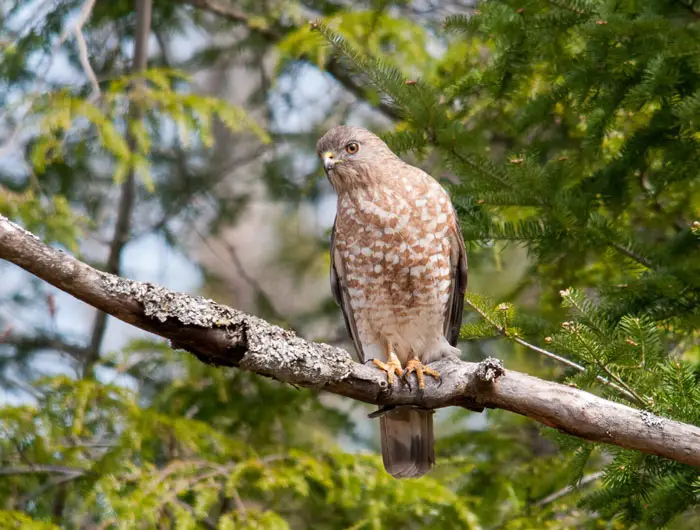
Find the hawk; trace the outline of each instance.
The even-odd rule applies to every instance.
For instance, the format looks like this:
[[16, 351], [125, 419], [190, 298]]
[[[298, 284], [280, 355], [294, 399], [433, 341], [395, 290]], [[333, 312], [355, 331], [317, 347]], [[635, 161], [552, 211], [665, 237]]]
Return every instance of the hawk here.
[[[420, 169], [403, 162], [379, 137], [361, 127], [337, 126], [328, 131], [317, 143], [317, 152], [323, 163], [326, 174], [337, 194], [337, 213], [331, 237], [331, 285], [333, 296], [342, 310], [347, 328], [361, 362], [371, 361], [387, 374], [388, 383], [392, 386], [397, 375], [404, 383], [414, 373], [420, 390], [424, 388], [426, 375], [438, 379], [439, 373], [426, 365], [443, 357], [457, 355], [459, 351], [456, 347], [462, 316], [467, 279], [467, 264], [465, 247], [457, 217], [448, 194], [438, 182]], [[435, 462], [432, 411], [398, 407], [380, 417], [381, 444], [384, 466], [396, 478], [423, 476]]]

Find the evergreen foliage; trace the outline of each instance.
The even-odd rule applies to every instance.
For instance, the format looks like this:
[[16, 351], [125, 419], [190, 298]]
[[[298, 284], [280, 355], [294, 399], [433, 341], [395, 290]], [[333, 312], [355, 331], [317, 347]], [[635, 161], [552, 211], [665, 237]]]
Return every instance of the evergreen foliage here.
[[[4, 128], [22, 130], [20, 171], [0, 167], [0, 210], [47, 240], [78, 252], [90, 238], [101, 240], [100, 224], [127, 172], [137, 170], [140, 219], [132, 237], [156, 231], [180, 251], [184, 232], [168, 220], [189, 224], [188, 212], [198, 213], [194, 197], [206, 196], [216, 213], [204, 223], [211, 232], [245, 213], [245, 198], [219, 193], [220, 171], [210, 157], [218, 126], [281, 142], [285, 134], [264, 132], [244, 108], [196, 93], [188, 72], [234, 54], [254, 63], [270, 48], [279, 52], [278, 77], [304, 62], [338, 68], [351, 91], [400, 120], [384, 137], [396, 152], [416, 158], [431, 174], [454, 176], [449, 187], [460, 217], [470, 257], [469, 313], [461, 332], [470, 360], [494, 354], [512, 368], [565, 382], [660, 416], [700, 425], [700, 163], [700, 20], [695, 2], [656, 0], [601, 2], [575, 0], [485, 1], [471, 14], [450, 16], [442, 26], [418, 15], [411, 2], [375, 0], [350, 11], [345, 2], [223, 2], [234, 9], [248, 34], [231, 45], [216, 41], [177, 66], [160, 54], [140, 77], [129, 75], [124, 47], [103, 46], [105, 34], [127, 43], [135, 31], [131, 2], [98, 2], [84, 29], [102, 94], [97, 99], [87, 78], [76, 84], [46, 76], [48, 66], [35, 60], [65, 49], [70, 68], [82, 71], [77, 43], [65, 30], [83, 3], [69, 0], [47, 7], [21, 31], [13, 30], [26, 2], [0, 4], [0, 119]], [[697, 528], [698, 470], [649, 455], [582, 442], [499, 410], [477, 414], [459, 409], [438, 415], [438, 468], [419, 481], [395, 481], [383, 471], [374, 439], [361, 429], [368, 409], [233, 370], [213, 369], [156, 341], [138, 339], [119, 352], [102, 353], [95, 370], [83, 373], [85, 348], [54, 330], [52, 301], [34, 281], [0, 293], [0, 307], [21, 307], [28, 329], [8, 330], [0, 311], [0, 390], [25, 399], [0, 407], [0, 527], [15, 528], [490, 528]], [[153, 34], [161, 41], [195, 26], [198, 31], [234, 30], [233, 22], [210, 18], [178, 2], [154, 2]], [[321, 193], [314, 183], [295, 183], [288, 161], [280, 154], [263, 175], [273, 197], [315, 198]], [[48, 350], [71, 355], [60, 374], [42, 374], [36, 362]], [[308, 254], [284, 246], [282, 262], [306, 269], [323, 246], [314, 241]], [[292, 138], [312, 157], [316, 131]], [[267, 295], [262, 298], [275, 321], [290, 324]], [[207, 273], [208, 296], [219, 297], [216, 280]], [[311, 27], [304, 24], [310, 9], [322, 17]], [[328, 302], [308, 319], [337, 310]]]
[[[700, 397], [697, 331], [700, 313], [700, 240], [692, 229], [700, 213], [698, 100], [700, 64], [697, 58], [700, 25], [681, 2], [646, 1], [642, 2], [484, 2], [472, 16], [450, 16], [443, 28], [452, 34], [445, 54], [416, 82], [353, 47], [341, 34], [321, 22], [317, 27], [326, 40], [395, 104], [409, 127], [385, 139], [399, 152], [431, 145], [461, 181], [452, 188], [472, 252], [482, 253], [499, 240], [524, 245], [534, 263], [526, 282], [540, 293], [538, 302], [521, 305], [513, 316], [511, 304], [493, 304], [471, 294], [467, 302], [482, 318], [464, 325], [463, 338], [524, 338], [581, 365], [585, 371], [568, 370], [564, 379], [583, 388], [596, 387], [608, 397], [660, 415], [697, 425], [700, 421]], [[613, 457], [605, 467], [603, 488], [583, 498], [581, 505], [606, 517], [619, 517], [623, 525], [663, 526], [696, 503], [697, 470], [626, 450], [604, 450]], [[575, 473], [579, 479], [593, 449], [587, 443], [573, 445]], [[487, 157], [488, 144], [497, 138], [506, 148]], [[480, 58], [461, 54], [470, 49], [481, 49]]]

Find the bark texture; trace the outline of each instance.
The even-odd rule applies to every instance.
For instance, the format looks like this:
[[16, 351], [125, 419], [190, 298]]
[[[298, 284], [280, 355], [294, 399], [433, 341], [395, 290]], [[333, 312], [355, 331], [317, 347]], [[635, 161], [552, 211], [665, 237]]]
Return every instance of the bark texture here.
[[410, 388], [397, 381], [390, 388], [384, 374], [373, 367], [354, 362], [349, 353], [337, 347], [303, 340], [290, 331], [272, 325], [263, 320], [203, 298], [170, 291], [160, 286], [126, 279], [99, 271], [65, 253], [44, 244], [34, 235], [0, 215], [0, 258], [13, 263], [84, 302], [121, 320], [169, 340], [174, 348], [187, 350], [203, 362], [213, 365], [235, 367], [299, 386], [330, 392], [368, 403], [384, 406], [384, 411], [396, 406], [411, 406], [430, 409], [457, 406], [479, 411], [485, 408], [498, 408], [524, 415], [563, 432], [588, 440], [617, 445], [700, 467], [700, 428], [668, 419], [603, 399], [588, 392], [505, 369], [497, 359], [488, 359], [479, 363], [443, 360], [431, 365], [442, 374], [439, 384], [428, 377], [425, 390], [419, 393], [414, 385]]

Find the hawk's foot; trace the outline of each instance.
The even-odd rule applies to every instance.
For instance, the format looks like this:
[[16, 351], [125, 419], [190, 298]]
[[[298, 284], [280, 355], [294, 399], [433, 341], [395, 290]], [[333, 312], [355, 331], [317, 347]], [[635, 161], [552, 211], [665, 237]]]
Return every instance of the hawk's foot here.
[[425, 381], [424, 379], [425, 375], [432, 376], [435, 380], [439, 380], [439, 374], [436, 370], [424, 365], [416, 356], [408, 361], [405, 369], [402, 375], [402, 379], [406, 382], [410, 374], [415, 372], [419, 389], [422, 390], [425, 388]]
[[385, 363], [377, 359], [372, 359], [372, 363], [376, 366], [381, 370], [387, 373], [387, 381], [389, 385], [393, 385], [395, 375], [402, 377], [403, 370], [400, 361], [394, 353], [390, 351], [388, 361], [389, 362]]

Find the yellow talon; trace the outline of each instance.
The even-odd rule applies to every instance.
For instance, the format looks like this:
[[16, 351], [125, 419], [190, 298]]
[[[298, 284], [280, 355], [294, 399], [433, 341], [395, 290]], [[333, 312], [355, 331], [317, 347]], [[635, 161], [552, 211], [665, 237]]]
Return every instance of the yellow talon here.
[[424, 377], [426, 374], [432, 376], [435, 380], [439, 380], [439, 374], [436, 370], [424, 365], [416, 356], [408, 361], [405, 369], [402, 375], [402, 379], [406, 382], [409, 375], [415, 372], [418, 383], [418, 386], [421, 390], [425, 388], [425, 382]]
[[387, 381], [389, 385], [393, 385], [395, 375], [402, 377], [403, 370], [400, 362], [396, 355], [392, 351], [389, 354], [389, 359], [387, 363], [385, 363], [377, 359], [372, 359], [373, 364], [383, 371], [387, 372]]

